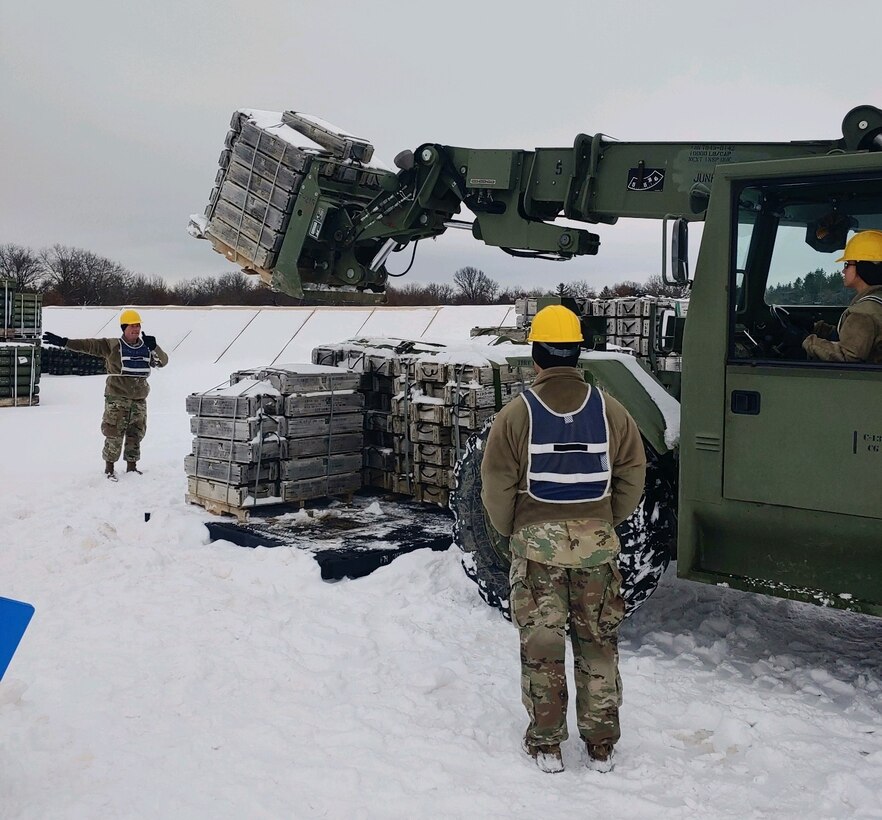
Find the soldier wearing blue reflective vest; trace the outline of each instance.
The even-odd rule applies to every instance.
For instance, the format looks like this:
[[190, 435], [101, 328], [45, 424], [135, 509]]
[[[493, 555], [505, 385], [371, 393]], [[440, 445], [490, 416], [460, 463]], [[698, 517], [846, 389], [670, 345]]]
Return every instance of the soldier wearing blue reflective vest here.
[[575, 663], [577, 721], [589, 768], [604, 772], [612, 768], [614, 747], [620, 736], [618, 709], [621, 703], [621, 683], [618, 671], [617, 630], [625, 614], [617, 558], [620, 546], [614, 527], [633, 513], [643, 493], [646, 463], [641, 436], [634, 421], [619, 402], [586, 383], [577, 365], [583, 338], [578, 317], [562, 305], [552, 305], [536, 314], [529, 337], [537, 376], [530, 390], [501, 410], [493, 422], [482, 461], [482, 501], [495, 528], [511, 540], [511, 612], [520, 634], [522, 700], [530, 717], [523, 747], [543, 772], [563, 771], [560, 745], [567, 737], [566, 713], [568, 697], [565, 669], [566, 630], [569, 625]]
[[597, 501], [609, 495], [611, 483], [611, 472], [609, 462], [609, 440], [604, 399], [600, 391], [589, 388], [582, 406], [569, 413], [558, 413], [546, 405], [531, 388], [523, 394], [529, 410], [530, 440], [528, 448], [527, 492], [532, 498], [549, 503], [564, 504]]
[[105, 439], [102, 454], [105, 464], [105, 477], [116, 482], [115, 464], [122, 454], [127, 464], [126, 472], [140, 474], [137, 465], [141, 455], [141, 442], [146, 435], [147, 423], [147, 410], [146, 399], [150, 388], [147, 380], [153, 368], [164, 367], [168, 362], [168, 356], [157, 343], [155, 336], [142, 334], [140, 315], [134, 309], [124, 309], [120, 315], [121, 336], [116, 338], [70, 339], [47, 331], [43, 336], [43, 342], [89, 355], [103, 358], [108, 375], [105, 387], [105, 404], [101, 427]]

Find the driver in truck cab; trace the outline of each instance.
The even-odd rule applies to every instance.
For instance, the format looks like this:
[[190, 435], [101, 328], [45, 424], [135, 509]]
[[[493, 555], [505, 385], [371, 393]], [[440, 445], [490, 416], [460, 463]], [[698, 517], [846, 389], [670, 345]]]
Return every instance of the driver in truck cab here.
[[842, 256], [836, 261], [844, 263], [843, 275], [845, 287], [856, 290], [856, 296], [842, 314], [837, 327], [822, 321], [815, 322], [812, 333], [801, 342], [809, 360], [832, 362], [882, 364], [882, 231], [866, 230], [856, 234], [848, 241]]

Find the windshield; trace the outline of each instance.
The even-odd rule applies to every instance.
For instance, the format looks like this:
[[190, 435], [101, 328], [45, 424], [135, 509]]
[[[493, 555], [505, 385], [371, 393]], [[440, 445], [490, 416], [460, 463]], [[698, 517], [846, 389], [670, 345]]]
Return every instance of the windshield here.
[[877, 179], [827, 179], [815, 184], [810, 183], [745, 186], [739, 193], [738, 238], [735, 275], [739, 309], [760, 308], [776, 304], [846, 305], [854, 294], [843, 287], [839, 258], [848, 239], [857, 231], [868, 229], [882, 229], [882, 182]]

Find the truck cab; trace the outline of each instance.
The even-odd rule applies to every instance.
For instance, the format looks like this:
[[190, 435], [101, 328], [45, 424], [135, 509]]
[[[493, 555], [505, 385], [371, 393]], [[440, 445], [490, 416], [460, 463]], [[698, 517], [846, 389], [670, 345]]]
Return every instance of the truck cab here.
[[719, 166], [715, 174], [685, 329], [680, 462], [678, 572], [683, 577], [832, 606], [882, 615], [882, 366], [865, 362], [840, 363], [811, 360], [786, 341], [785, 323], [822, 320], [834, 326], [854, 292], [835, 287], [844, 242], [857, 231], [882, 228], [882, 154], [858, 153]]

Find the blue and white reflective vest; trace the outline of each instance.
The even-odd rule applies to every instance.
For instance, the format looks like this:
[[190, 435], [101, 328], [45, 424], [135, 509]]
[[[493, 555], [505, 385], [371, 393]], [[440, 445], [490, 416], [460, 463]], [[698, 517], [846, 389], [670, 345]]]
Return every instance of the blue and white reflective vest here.
[[521, 394], [528, 407], [529, 417], [529, 450], [527, 476], [527, 493], [536, 500], [548, 503], [580, 503], [597, 501], [610, 495], [611, 475], [609, 460], [609, 433], [604, 400], [601, 392], [591, 386], [581, 407], [570, 413], [557, 413], [550, 408], [530, 389]]
[[145, 378], [149, 376], [151, 371], [150, 362], [151, 351], [141, 339], [139, 346], [135, 347], [129, 345], [120, 337], [121, 376], [132, 376]]

